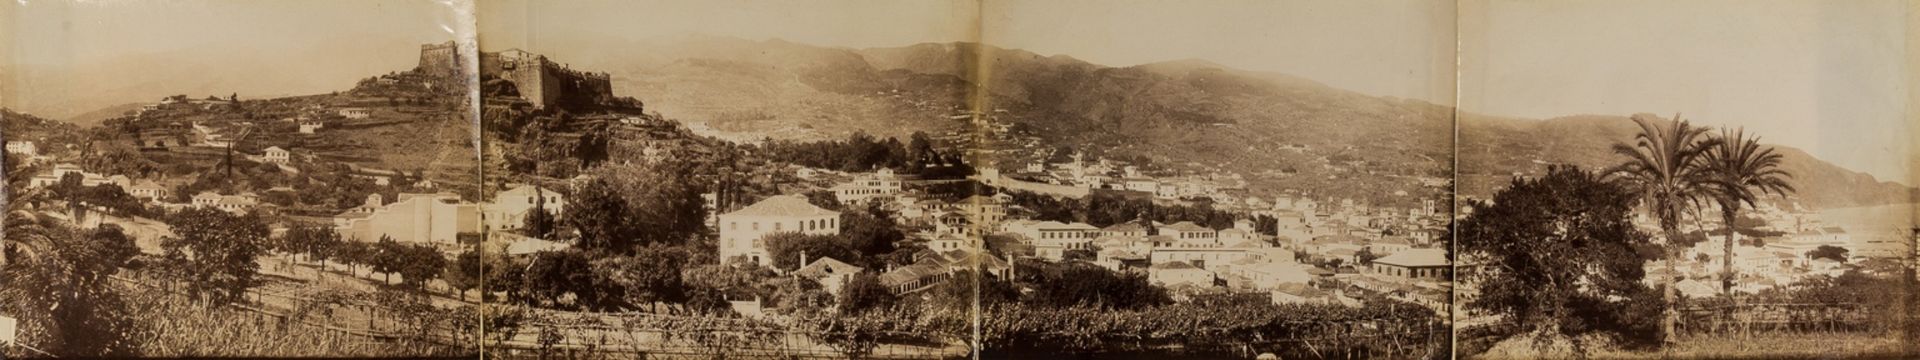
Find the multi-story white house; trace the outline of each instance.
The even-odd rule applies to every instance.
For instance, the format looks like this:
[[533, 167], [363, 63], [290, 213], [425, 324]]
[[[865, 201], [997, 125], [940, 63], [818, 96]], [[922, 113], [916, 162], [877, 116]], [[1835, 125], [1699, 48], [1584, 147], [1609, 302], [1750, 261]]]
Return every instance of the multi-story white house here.
[[10, 141], [6, 143], [5, 150], [8, 153], [14, 153], [29, 157], [38, 156], [37, 149], [35, 142], [29, 141]]
[[257, 203], [256, 197], [250, 194], [232, 195], [223, 195], [212, 192], [201, 192], [191, 198], [191, 204], [196, 207], [217, 209], [233, 213], [243, 213], [252, 209]]
[[839, 230], [839, 213], [812, 205], [805, 198], [791, 195], [772, 196], [742, 209], [719, 216], [719, 256], [724, 262], [739, 257], [756, 264], [765, 263], [769, 258], [763, 239], [766, 235], [783, 232], [794, 232], [812, 235], [838, 234]]
[[1184, 221], [1158, 228], [1159, 234], [1169, 236], [1184, 242], [1195, 241], [1218, 242], [1218, 232], [1210, 228], [1197, 225], [1191, 222], [1184, 222]]
[[993, 196], [982, 196], [976, 195], [955, 202], [950, 205], [967, 216], [973, 224], [989, 228], [993, 228], [1007, 217], [1006, 204], [1011, 198], [1004, 194], [998, 194]]
[[291, 152], [276, 146], [272, 146], [265, 149], [264, 151], [263, 160], [268, 163], [279, 164], [287, 164], [291, 162]]
[[834, 186], [831, 190], [838, 201], [844, 204], [853, 204], [872, 198], [879, 198], [892, 197], [903, 192], [903, 181], [890, 170], [884, 168], [873, 174], [860, 174], [848, 182]]
[[484, 224], [488, 230], [505, 230], [518, 229], [524, 226], [526, 215], [537, 207], [544, 209], [556, 219], [560, 219], [567, 202], [565, 196], [555, 191], [531, 185], [518, 185], [495, 195], [492, 202], [484, 205]]
[[479, 205], [463, 202], [457, 194], [447, 193], [402, 193], [392, 204], [378, 205], [379, 198], [371, 195], [367, 205], [340, 214], [335, 217], [336, 230], [343, 238], [361, 241], [377, 241], [383, 236], [392, 237], [396, 242], [447, 245], [458, 244], [459, 234], [477, 234], [481, 232], [481, 219]]
[[163, 186], [152, 181], [143, 180], [127, 189], [128, 193], [136, 198], [142, 198], [151, 201], [159, 201], [169, 195], [170, 191]]

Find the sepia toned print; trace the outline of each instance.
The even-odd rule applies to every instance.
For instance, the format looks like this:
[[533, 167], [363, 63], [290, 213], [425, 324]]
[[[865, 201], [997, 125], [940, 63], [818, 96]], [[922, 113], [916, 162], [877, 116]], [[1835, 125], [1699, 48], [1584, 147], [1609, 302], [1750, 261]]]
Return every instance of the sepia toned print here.
[[1582, 358], [1911, 358], [1913, 306], [1914, 187], [1910, 96], [1912, 56], [1899, 43], [1915, 34], [1908, 3], [1890, 1], [1839, 3], [1790, 1], [1732, 2], [1471, 1], [1462, 4], [1459, 145], [1460, 220], [1458, 231], [1457, 357], [1497, 359]]
[[0, 357], [481, 358], [1273, 359], [1912, 358], [1915, 307], [1914, 133], [1911, 2], [1713, 1], [949, 1], [281, 1], [187, 0], [161, 2], [25, 1], [0, 4], [0, 143], [5, 143], [6, 215], [0, 250]]
[[4, 357], [399, 357], [464, 356], [478, 353], [477, 277], [461, 272], [482, 232], [482, 209], [512, 208], [511, 204], [478, 203], [479, 155], [473, 140], [475, 117], [467, 68], [473, 56], [470, 8], [435, 2], [247, 2], [241, 1], [35, 2], [1, 4], [10, 56], [4, 60], [4, 128], [7, 211], [0, 275], [0, 314], [9, 324], [0, 340]]

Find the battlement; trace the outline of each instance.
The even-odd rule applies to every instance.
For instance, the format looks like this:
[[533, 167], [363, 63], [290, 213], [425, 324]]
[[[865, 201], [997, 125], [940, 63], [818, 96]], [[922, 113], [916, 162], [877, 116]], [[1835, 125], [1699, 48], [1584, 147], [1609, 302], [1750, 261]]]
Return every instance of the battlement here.
[[612, 98], [610, 74], [605, 72], [595, 72], [575, 70], [540, 55], [516, 49], [510, 49], [498, 52], [485, 52], [480, 54], [480, 75], [485, 78], [497, 78], [507, 80], [513, 84], [522, 99], [541, 107], [551, 106], [563, 102], [595, 102]]
[[459, 45], [452, 40], [442, 43], [421, 45], [420, 58], [416, 70], [425, 75], [434, 77], [451, 78], [460, 77], [463, 68], [461, 58], [458, 51]]

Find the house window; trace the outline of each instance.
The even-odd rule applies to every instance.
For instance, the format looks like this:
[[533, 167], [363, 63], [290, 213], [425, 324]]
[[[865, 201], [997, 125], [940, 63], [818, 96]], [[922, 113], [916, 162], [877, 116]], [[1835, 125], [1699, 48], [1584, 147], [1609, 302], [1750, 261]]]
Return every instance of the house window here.
[[773, 223], [774, 228], [772, 229], [775, 231], [781, 231], [783, 227], [783, 223], [778, 222], [774, 222], [776, 223]]
[[758, 222], [754, 222], [751, 224], [752, 230], [756, 231], [760, 230], [759, 224]]

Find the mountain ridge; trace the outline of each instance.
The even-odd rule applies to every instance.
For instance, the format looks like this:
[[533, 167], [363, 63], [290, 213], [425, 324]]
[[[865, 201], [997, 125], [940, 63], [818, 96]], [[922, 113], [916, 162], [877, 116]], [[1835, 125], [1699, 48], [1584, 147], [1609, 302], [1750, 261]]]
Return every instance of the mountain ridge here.
[[[780, 96], [730, 97], [726, 106], [778, 110], [781, 118], [811, 118], [825, 124], [837, 121], [863, 125], [811, 133], [818, 140], [861, 129], [956, 129], [935, 111], [906, 116], [891, 110], [917, 100], [963, 104], [976, 68], [970, 59], [985, 54], [990, 72], [984, 83], [996, 115], [1055, 145], [1069, 146], [1117, 158], [1144, 157], [1175, 164], [1195, 162], [1244, 174], [1279, 168], [1296, 169], [1301, 175], [1252, 181], [1279, 188], [1298, 189], [1328, 197], [1367, 197], [1367, 193], [1341, 190], [1327, 182], [1359, 181], [1371, 185], [1407, 185], [1391, 178], [1448, 173], [1454, 156], [1461, 157], [1461, 195], [1484, 197], [1515, 174], [1543, 171], [1545, 164], [1566, 163], [1597, 169], [1609, 155], [1611, 141], [1631, 141], [1630, 125], [1619, 115], [1527, 119], [1455, 112], [1453, 106], [1354, 92], [1292, 75], [1238, 69], [1202, 59], [1185, 59], [1118, 67], [1095, 64], [1066, 55], [1048, 55], [969, 42], [945, 42], [859, 49], [817, 46], [784, 41], [713, 38], [657, 48], [652, 57], [684, 62], [727, 62], [764, 72], [729, 71], [723, 80], [703, 83], [672, 67], [627, 63], [628, 71], [614, 71], [617, 88], [622, 82], [656, 84], [635, 94], [657, 106], [673, 108], [675, 100], [653, 96], [649, 92], [727, 92], [720, 89], [779, 84]], [[1791, 167], [1805, 172], [1804, 200], [1817, 207], [1871, 205], [1912, 199], [1913, 188], [1828, 163], [1789, 146], [1775, 145], [1790, 155]], [[823, 96], [860, 100], [860, 110], [828, 114], [775, 99]], [[914, 77], [947, 81], [936, 91], [921, 91], [918, 99], [892, 100], [863, 91], [888, 92]], [[1534, 151], [1541, 156], [1490, 156], [1468, 150], [1484, 151]], [[730, 51], [678, 51], [693, 42], [694, 47], [720, 46]], [[698, 111], [681, 116], [695, 121], [716, 118]], [[753, 124], [732, 124], [732, 130], [767, 130]], [[888, 120], [859, 119], [859, 113], [880, 114]], [[1490, 136], [1488, 144], [1469, 144], [1476, 136]], [[1321, 166], [1346, 167], [1324, 172], [1303, 169]], [[649, 80], [648, 76], [678, 77], [675, 81]], [[1359, 159], [1341, 165], [1327, 159]], [[1487, 160], [1484, 167], [1474, 163], [1476, 155]], [[695, 99], [708, 107], [715, 101]], [[1605, 140], [1580, 140], [1583, 135]]]

